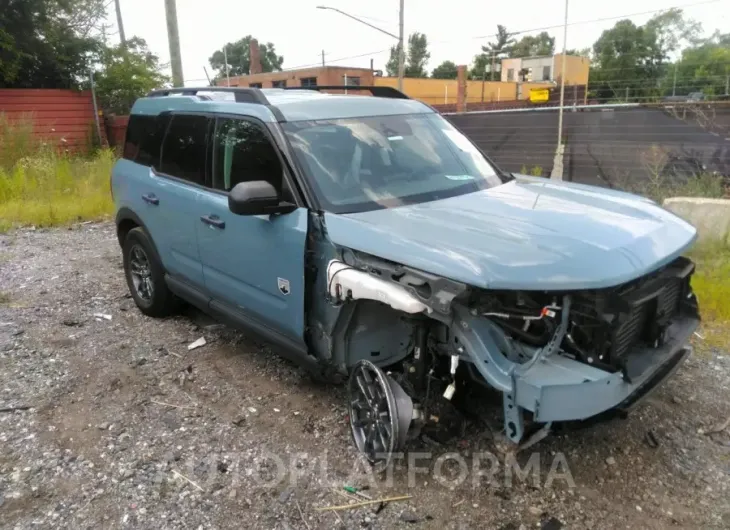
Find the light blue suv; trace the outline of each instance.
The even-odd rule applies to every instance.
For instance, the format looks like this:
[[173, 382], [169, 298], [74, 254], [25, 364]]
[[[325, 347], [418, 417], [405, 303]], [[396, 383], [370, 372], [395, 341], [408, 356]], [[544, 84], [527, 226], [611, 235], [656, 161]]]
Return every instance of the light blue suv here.
[[354, 443], [373, 463], [384, 463], [427, 423], [435, 404], [457, 399], [476, 383], [502, 393], [505, 436], [522, 445], [544, 436], [555, 422], [589, 419], [627, 410], [675, 371], [689, 353], [688, 341], [699, 322], [698, 306], [689, 282], [695, 266], [683, 256], [697, 237], [694, 228], [649, 200], [621, 192], [503, 173], [466, 137], [430, 107], [387, 87], [348, 87], [348, 91], [369, 89], [373, 97], [326, 93], [342, 87], [320, 87], [306, 90], [191, 88], [156, 91], [134, 103], [123, 154], [113, 170], [112, 183], [118, 233], [128, 285], [139, 310], [150, 316], [167, 316], [183, 300], [229, 324], [261, 335], [317, 376], [348, 381], [350, 419]]

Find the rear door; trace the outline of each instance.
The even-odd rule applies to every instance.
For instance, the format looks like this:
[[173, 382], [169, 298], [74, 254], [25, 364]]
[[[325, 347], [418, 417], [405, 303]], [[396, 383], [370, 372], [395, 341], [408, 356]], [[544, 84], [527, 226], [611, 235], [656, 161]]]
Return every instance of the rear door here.
[[287, 199], [293, 202], [289, 177], [285, 172], [280, 155], [268, 131], [262, 123], [254, 120], [235, 118], [218, 118], [212, 136], [212, 188], [201, 193], [198, 204], [198, 240], [206, 287], [210, 295], [258, 322], [281, 333], [300, 345], [304, 345], [304, 262], [308, 217], [307, 209], [302, 207], [286, 215], [238, 216], [228, 209], [228, 191], [241, 181], [267, 180]]
[[206, 184], [206, 163], [208, 128], [211, 121], [207, 116], [202, 115], [173, 113], [162, 146], [160, 164], [151, 169], [151, 178], [159, 195], [159, 207], [163, 234], [164, 248], [160, 249], [167, 272], [196, 286], [204, 287], [204, 280], [197, 238], [197, 200]]
[[166, 248], [164, 210], [160, 205], [165, 205], [168, 201], [162, 197], [153, 168], [159, 166], [161, 147], [169, 121], [170, 115], [146, 115], [132, 114], [128, 123], [123, 156], [114, 166], [112, 185], [117, 209], [127, 208], [139, 217], [150, 235], [166, 267], [163, 249]]

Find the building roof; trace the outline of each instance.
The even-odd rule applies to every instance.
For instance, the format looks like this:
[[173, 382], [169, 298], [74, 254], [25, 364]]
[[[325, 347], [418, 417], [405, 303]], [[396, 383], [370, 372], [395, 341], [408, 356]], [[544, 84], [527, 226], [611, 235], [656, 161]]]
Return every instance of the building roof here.
[[416, 100], [329, 94], [308, 90], [260, 89], [270, 104], [235, 102], [233, 92], [206, 92], [201, 88], [199, 94], [209, 96], [211, 100], [203, 100], [199, 96], [183, 95], [175, 95], [139, 98], [132, 108], [132, 114], [156, 115], [162, 112], [171, 111], [212, 112], [253, 116], [265, 122], [288, 121], [319, 120], [389, 115], [428, 113], [435, 112], [430, 107]]

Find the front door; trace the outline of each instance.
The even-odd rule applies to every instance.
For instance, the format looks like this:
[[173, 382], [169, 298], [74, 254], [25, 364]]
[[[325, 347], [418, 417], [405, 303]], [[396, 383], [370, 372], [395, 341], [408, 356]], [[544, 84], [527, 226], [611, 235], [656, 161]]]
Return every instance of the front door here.
[[304, 296], [305, 292], [304, 265], [308, 217], [307, 208], [300, 208], [286, 215], [239, 216], [231, 213], [228, 207], [228, 191], [240, 181], [267, 180], [286, 197], [289, 189], [280, 158], [267, 130], [260, 122], [234, 118], [219, 118], [216, 123], [212, 145], [212, 189], [201, 192], [198, 198], [197, 226], [198, 242], [206, 288], [212, 297], [227, 303], [259, 323], [277, 331], [304, 346]]

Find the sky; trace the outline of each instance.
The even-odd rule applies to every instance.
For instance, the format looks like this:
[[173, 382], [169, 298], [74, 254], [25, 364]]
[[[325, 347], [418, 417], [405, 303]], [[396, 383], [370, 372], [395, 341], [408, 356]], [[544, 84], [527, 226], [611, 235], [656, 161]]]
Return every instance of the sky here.
[[[269, 0], [261, 1], [227, 0], [176, 0], [185, 85], [194, 86], [206, 82], [204, 67], [212, 74], [208, 59], [216, 49], [250, 34], [263, 43], [272, 41], [278, 54], [284, 57], [283, 69], [320, 65], [323, 49], [326, 63], [339, 66], [369, 67], [371, 57], [376, 69], [383, 69], [389, 56], [388, 50], [397, 40], [333, 11], [317, 9], [318, 4], [335, 7], [397, 35], [399, 0], [371, 0], [367, 2], [348, 0]], [[521, 35], [535, 34], [544, 29], [556, 38], [556, 50], [562, 49], [565, 2], [561, 0], [521, 0], [517, 2], [487, 2], [483, 0], [405, 0], [404, 27], [406, 35], [418, 31], [427, 35], [431, 57], [427, 65], [429, 71], [446, 59], [459, 64], [470, 64], [482, 45], [493, 39], [497, 24], [505, 25], [510, 32], [527, 31]], [[657, 11], [673, 7], [681, 7], [687, 16], [701, 23], [707, 36], [718, 29], [726, 31], [730, 24], [730, 0], [614, 0], [608, 3], [589, 0], [571, 0], [568, 13], [567, 48], [589, 48], [605, 29], [610, 29], [620, 18], [629, 18], [637, 24], [644, 24]], [[120, 0], [126, 37], [137, 36], [145, 39], [151, 51], [158, 55], [163, 63], [169, 62], [164, 0]], [[116, 25], [114, 13], [111, 9], [109, 23]]]

